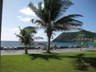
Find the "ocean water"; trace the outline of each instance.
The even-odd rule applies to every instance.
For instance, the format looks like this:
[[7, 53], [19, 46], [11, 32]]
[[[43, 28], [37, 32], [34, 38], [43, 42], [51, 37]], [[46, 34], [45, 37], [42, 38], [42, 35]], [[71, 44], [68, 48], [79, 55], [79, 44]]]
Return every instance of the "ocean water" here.
[[[25, 47], [18, 41], [1, 41], [1, 47], [11, 47], [9, 46], [18, 47]], [[80, 45], [74, 42], [51, 42], [52, 46], [54, 44], [59, 47], [60, 46], [78, 46]], [[93, 46], [96, 45], [96, 43], [88, 43], [89, 46]], [[46, 42], [40, 42], [46, 44], [48, 43]]]

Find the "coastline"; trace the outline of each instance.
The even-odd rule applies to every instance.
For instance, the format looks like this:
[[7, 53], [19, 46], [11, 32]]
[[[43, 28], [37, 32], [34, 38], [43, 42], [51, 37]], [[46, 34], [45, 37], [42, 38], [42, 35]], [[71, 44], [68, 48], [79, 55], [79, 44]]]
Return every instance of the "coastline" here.
[[[24, 49], [20, 49], [22, 50], [1, 50], [1, 56], [4, 55], [13, 55], [24, 54]], [[50, 51], [54, 53], [67, 52], [76, 52], [80, 51], [81, 48], [65, 48], [61, 49], [51, 50]], [[28, 53], [31, 54], [42, 54], [43, 52], [47, 52], [45, 50], [37, 49], [28, 49]], [[89, 48], [83, 48], [82, 51], [86, 51], [91, 50], [93, 51], [96, 50], [96, 48], [92, 48], [88, 49]]]

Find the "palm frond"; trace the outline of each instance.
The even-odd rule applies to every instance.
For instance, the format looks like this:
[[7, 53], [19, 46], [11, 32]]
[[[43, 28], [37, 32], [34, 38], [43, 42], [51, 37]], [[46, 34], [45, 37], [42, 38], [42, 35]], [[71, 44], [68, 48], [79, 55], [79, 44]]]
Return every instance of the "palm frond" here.
[[80, 17], [84, 17], [82, 15], [78, 14], [70, 14], [64, 17], [69, 18], [73, 18]]
[[37, 5], [40, 7], [37, 8], [34, 6], [32, 2], [30, 2], [28, 6], [29, 6], [32, 11], [34, 11], [37, 16], [42, 20], [46, 19], [44, 18], [44, 14], [42, 13], [44, 13], [41, 7], [42, 7], [41, 4], [42, 6], [41, 2]]
[[[68, 15], [61, 18], [56, 21], [56, 24], [60, 23], [58, 24], [63, 23], [65, 23], [70, 21], [74, 21], [72, 20], [76, 21], [72, 18], [80, 17], [84, 17], [82, 15], [78, 14], [70, 14], [72, 15]], [[77, 21], [81, 23], [83, 22]]]
[[20, 32], [21, 30], [20, 25], [19, 27]]
[[39, 27], [44, 28], [46, 27], [46, 24], [41, 20], [36, 20], [32, 19], [31, 21], [34, 23], [37, 23], [37, 26], [41, 26]]
[[53, 21], [57, 19], [57, 18], [61, 16], [63, 12], [65, 12], [68, 8], [70, 6], [73, 4], [70, 0], [44, 0], [44, 8], [48, 13], [50, 10], [50, 16], [51, 14], [50, 19]]
[[30, 40], [33, 41], [35, 40], [31, 37]]
[[48, 23], [50, 20], [53, 21], [60, 17], [62, 13], [66, 11], [70, 5], [71, 6], [73, 3], [69, 0], [44, 0], [44, 8], [42, 8], [42, 2], [39, 2], [38, 4], [38, 8], [37, 8], [33, 5], [34, 4], [30, 2], [28, 6], [29, 6], [32, 11], [34, 11], [37, 16], [46, 23]]
[[16, 36], [19, 37], [19, 41], [23, 44], [24, 44], [24, 37], [15, 33]]
[[38, 5], [38, 7], [41, 11], [42, 7], [42, 2], [39, 2]]
[[[78, 20], [73, 19], [73, 18], [81, 16], [79, 17], [82, 17], [82, 15], [76, 14], [70, 14], [72, 15], [65, 16], [59, 19], [55, 22], [54, 21], [54, 26], [52, 27], [57, 30], [62, 30], [63, 29], [66, 30], [73, 29], [77, 27], [82, 26], [83, 22], [82, 22]], [[59, 29], [60, 27], [61, 29]], [[56, 28], [57, 28], [58, 29], [56, 29]]]
[[19, 37], [20, 42], [24, 45], [29, 45], [33, 40], [31, 37], [33, 36], [30, 34], [36, 33], [35, 27], [29, 26], [27, 27], [26, 27], [22, 29], [21, 30], [19, 26], [20, 32], [20, 34], [17, 34], [15, 33], [16, 36]]
[[26, 33], [27, 32], [23, 29], [20, 29], [20, 31], [19, 35], [20, 35], [24, 36]]
[[79, 21], [80, 20], [69, 19], [68, 20], [59, 22], [59, 24], [57, 21], [56, 25], [59, 26], [71, 26], [69, 25], [74, 26], [78, 26], [76, 27], [82, 26], [83, 22]]
[[65, 21], [67, 22], [66, 23], [74, 24], [72, 23], [77, 24], [79, 25], [80, 23], [82, 26], [83, 22], [80, 21], [75, 19], [69, 19]]
[[20, 38], [22, 38], [24, 37], [15, 33], [16, 36]]
[[36, 29], [35, 31], [36, 27], [28, 26], [29, 27], [25, 27], [24, 30], [28, 32], [29, 34], [32, 33], [37, 33]]
[[55, 38], [54, 37], [53, 35], [57, 35], [56, 34], [52, 32], [51, 35], [51, 39]]
[[59, 31], [66, 30], [70, 30], [70, 27], [69, 26], [65, 26], [57, 25], [59, 26], [54, 26], [53, 31]]

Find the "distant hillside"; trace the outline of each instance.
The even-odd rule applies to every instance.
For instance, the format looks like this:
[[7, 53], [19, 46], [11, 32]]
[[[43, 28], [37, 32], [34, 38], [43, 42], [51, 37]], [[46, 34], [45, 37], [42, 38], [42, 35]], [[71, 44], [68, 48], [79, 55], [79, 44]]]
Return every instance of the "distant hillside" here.
[[86, 37], [92, 39], [94, 41], [96, 41], [96, 33], [94, 33], [89, 31], [83, 30], [78, 31], [80, 32], [65, 32], [61, 33], [58, 37], [53, 40], [53, 42], [76, 42], [76, 37], [81, 34], [86, 35]]

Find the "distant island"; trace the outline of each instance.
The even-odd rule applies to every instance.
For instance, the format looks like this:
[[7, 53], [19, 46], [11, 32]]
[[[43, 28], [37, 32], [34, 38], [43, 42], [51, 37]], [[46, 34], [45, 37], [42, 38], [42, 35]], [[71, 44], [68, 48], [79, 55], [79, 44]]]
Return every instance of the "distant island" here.
[[62, 33], [52, 41], [55, 42], [76, 42], [77, 36], [80, 36], [78, 35], [82, 34], [86, 36], [84, 37], [88, 39], [89, 37], [91, 40], [91, 42], [96, 42], [96, 33], [84, 30], [81, 30], [77, 32], [64, 32]]

